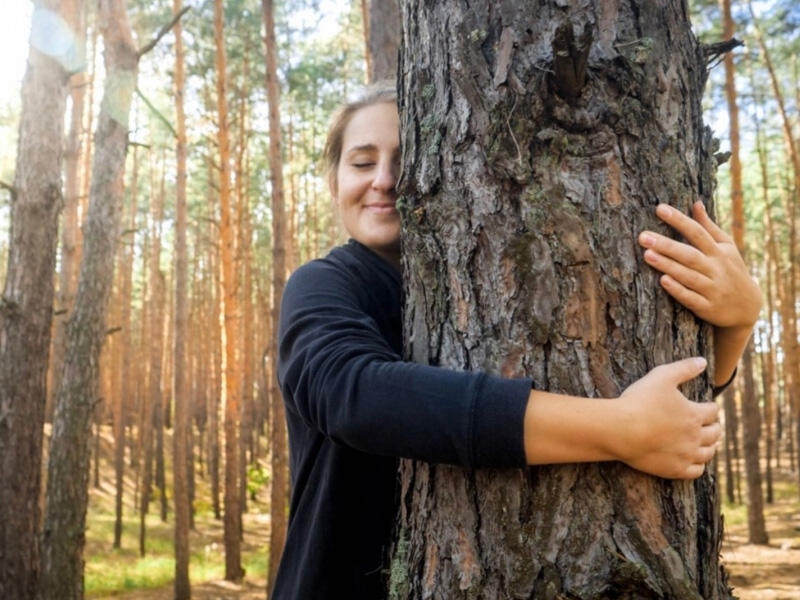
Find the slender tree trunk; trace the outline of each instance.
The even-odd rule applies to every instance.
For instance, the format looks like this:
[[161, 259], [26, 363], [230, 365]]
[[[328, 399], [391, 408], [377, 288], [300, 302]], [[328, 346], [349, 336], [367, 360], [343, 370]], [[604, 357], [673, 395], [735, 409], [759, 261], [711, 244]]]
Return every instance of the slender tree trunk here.
[[99, 19], [104, 39], [106, 76], [104, 99], [98, 120], [89, 209], [84, 231], [84, 247], [74, 311], [67, 333], [67, 353], [57, 398], [48, 470], [47, 503], [44, 525], [41, 597], [47, 599], [83, 598], [83, 549], [88, 490], [89, 448], [91, 416], [97, 398], [98, 360], [104, 339], [107, 302], [111, 287], [123, 192], [123, 179], [128, 131], [127, 122], [137, 75], [138, 57], [128, 22], [125, 0], [105, 0], [100, 3]]
[[136, 229], [138, 174], [138, 164], [137, 147], [132, 150], [132, 166], [130, 204], [127, 217], [127, 235], [122, 235], [120, 258], [118, 262], [120, 289], [117, 305], [120, 315], [119, 325], [121, 329], [118, 342], [120, 347], [115, 362], [118, 384], [115, 388], [112, 400], [113, 410], [114, 436], [115, 507], [114, 547], [120, 549], [123, 525], [123, 504], [127, 418], [133, 396], [130, 391], [133, 379], [130, 357], [133, 342], [131, 310], [132, 302], [134, 250], [134, 233]]
[[[764, 522], [759, 445], [761, 428], [761, 421], [759, 409], [759, 399], [755, 389], [753, 369], [753, 347], [751, 342], [743, 355], [742, 366], [744, 383], [742, 396], [745, 467], [748, 499], [747, 503], [749, 539], [751, 543], [767, 544], [768, 540]], [[746, 256], [747, 251], [744, 240], [745, 228], [744, 205], [740, 153], [738, 107], [735, 80], [735, 67], [732, 53], [724, 56], [725, 74], [725, 91], [728, 110], [730, 143], [731, 147], [730, 170], [731, 179], [732, 233], [737, 248], [742, 256]], [[730, 39], [734, 34], [734, 23], [732, 18], [730, 0], [720, 0], [723, 16], [723, 38]]]
[[[41, 470], [48, 356], [50, 344], [54, 294], [53, 275], [55, 268], [58, 219], [62, 201], [61, 180], [63, 152], [60, 141], [63, 136], [68, 74], [58, 59], [40, 52], [32, 42], [29, 51], [28, 64], [22, 85], [22, 99], [15, 175], [12, 193], [10, 241], [5, 283], [0, 302], [0, 482], [0, 501], [4, 514], [0, 521], [0, 597], [26, 600], [34, 597], [39, 573], [39, 543]], [[49, 12], [58, 15], [60, 2], [48, 0], [39, 3], [34, 11], [31, 41], [44, 34]]]
[[[53, 347], [49, 368], [51, 376], [51, 383], [48, 390], [48, 403], [45, 414], [47, 420], [52, 420], [53, 404], [53, 394], [59, 383], [58, 379], [63, 363], [66, 326], [74, 301], [79, 263], [77, 250], [79, 237], [78, 209], [80, 202], [80, 172], [83, 132], [83, 121], [87, 81], [86, 71], [82, 70], [69, 78], [69, 93], [71, 104], [69, 121], [70, 125], [65, 145], [64, 176], [64, 204], [61, 227], [61, 247], [59, 264], [58, 291], [56, 306], [59, 317], [55, 324]], [[62, 9], [65, 14], [65, 20], [76, 34], [76, 48], [78, 56], [85, 56], [86, 14], [84, 0], [62, 0]]]
[[[262, 16], [265, 28], [266, 83], [269, 112], [270, 175], [272, 187], [272, 237], [273, 241], [272, 264], [272, 323], [276, 325], [279, 321], [280, 300], [286, 283], [286, 231], [283, 176], [283, 164], [281, 158], [282, 137], [281, 133], [279, 85], [277, 78], [277, 43], [275, 33], [273, 0], [262, 0]], [[273, 588], [286, 537], [289, 486], [288, 467], [288, 447], [284, 409], [274, 376], [271, 383], [271, 433], [272, 471], [271, 491], [270, 562], [267, 583], [268, 596]], [[276, 336], [274, 330], [269, 348], [274, 372], [277, 359]]]
[[231, 581], [241, 580], [243, 573], [241, 562], [241, 525], [239, 487], [238, 423], [241, 388], [240, 383], [240, 362], [237, 355], [239, 315], [237, 283], [235, 279], [236, 227], [234, 211], [231, 201], [231, 159], [228, 123], [227, 84], [227, 63], [224, 40], [223, 0], [214, 0], [214, 24], [216, 55], [216, 77], [219, 159], [220, 163], [219, 184], [220, 219], [219, 225], [223, 319], [223, 343], [224, 367], [223, 371], [225, 418], [224, 526], [225, 564], [225, 579]]
[[[187, 373], [188, 289], [187, 221], [187, 144], [184, 102], [184, 56], [182, 27], [179, 21], [175, 27], [175, 68], [174, 77], [176, 124], [176, 165], [175, 228], [175, 327], [174, 350], [174, 379], [175, 425], [173, 437], [173, 484], [175, 519], [174, 535], [175, 561], [174, 600], [189, 600], [191, 596], [189, 569], [190, 545], [189, 541], [190, 517], [190, 499], [188, 483], [192, 467], [190, 439], [191, 419]], [[182, 0], [173, 0], [173, 12], [176, 16], [181, 10]]]
[[[640, 230], [658, 226], [653, 206], [662, 201], [686, 212], [694, 197], [711, 203], [713, 165], [711, 132], [702, 125], [701, 96], [706, 74], [704, 52], [690, 32], [685, 3], [630, 3], [539, 4], [534, 12], [526, 2], [472, 2], [468, 11], [457, 1], [409, 2], [403, 4], [404, 34], [401, 57], [401, 136], [404, 174], [399, 187], [404, 225], [405, 329], [409, 359], [454, 368], [480, 369], [508, 376], [529, 374], [539, 388], [585, 396], [613, 397], [657, 364], [710, 351], [710, 329], [660, 291], [657, 274], [645, 266], [635, 238]], [[468, 470], [402, 460], [400, 512], [390, 588], [391, 598], [652, 598], [713, 599], [730, 597], [720, 560], [721, 526], [716, 485], [709, 473], [694, 482], [664, 481], [616, 464], [570, 465], [523, 470]], [[692, 399], [710, 401], [708, 382], [698, 378], [683, 389]]]

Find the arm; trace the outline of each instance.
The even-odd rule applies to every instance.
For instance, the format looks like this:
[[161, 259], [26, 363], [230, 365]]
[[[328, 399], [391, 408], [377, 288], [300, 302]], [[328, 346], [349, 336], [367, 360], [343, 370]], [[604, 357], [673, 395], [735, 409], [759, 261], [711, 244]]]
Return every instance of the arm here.
[[618, 399], [583, 398], [536, 391], [531, 392], [525, 416], [525, 443], [526, 459], [529, 464], [543, 464], [619, 460], [638, 470], [669, 479], [692, 479], [701, 476], [707, 462], [713, 457], [721, 432], [716, 404], [691, 402], [678, 391], [678, 385], [697, 376], [705, 369], [706, 361], [701, 358], [691, 358], [658, 367], [626, 389]]
[[732, 239], [712, 221], [701, 202], [696, 202], [692, 208], [692, 218], [673, 208], [662, 204], [657, 207], [657, 215], [686, 239], [686, 244], [651, 231], [644, 231], [638, 240], [646, 250], [644, 256], [647, 263], [663, 273], [660, 282], [665, 291], [700, 318], [714, 326], [714, 346], [715, 368], [712, 385], [719, 387], [728, 382], [748, 341], [760, 311], [762, 301], [759, 286], [751, 276]]

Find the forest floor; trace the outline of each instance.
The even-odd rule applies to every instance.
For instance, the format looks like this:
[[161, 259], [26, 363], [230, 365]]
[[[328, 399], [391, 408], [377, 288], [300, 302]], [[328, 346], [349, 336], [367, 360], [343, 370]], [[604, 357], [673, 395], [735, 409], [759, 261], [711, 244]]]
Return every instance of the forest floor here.
[[[744, 505], [723, 504], [723, 513], [725, 520], [722, 557], [734, 595], [743, 600], [800, 600], [800, 498], [798, 494], [797, 477], [787, 471], [774, 473], [774, 502], [764, 505], [765, 523], [769, 540], [767, 545], [748, 544], [747, 510]], [[743, 494], [745, 484], [742, 480]]]
[[[122, 549], [112, 550], [113, 528], [113, 468], [101, 465], [101, 485], [91, 490], [87, 529], [86, 562], [87, 597], [91, 600], [173, 600], [172, 575], [173, 571], [171, 514], [167, 522], [162, 522], [158, 517], [158, 501], [153, 500], [148, 518], [148, 558], [140, 558], [138, 551], [138, 517], [126, 498], [124, 511], [127, 515], [124, 525]], [[800, 600], [800, 502], [796, 474], [775, 470], [774, 475], [774, 502], [765, 505], [765, 521], [769, 539], [769, 545], [748, 544], [747, 509], [743, 504], [723, 503], [724, 531], [722, 558], [734, 596], [742, 600]], [[241, 583], [223, 581], [223, 522], [214, 519], [208, 506], [198, 511], [196, 528], [191, 533], [192, 600], [265, 600], [265, 577], [268, 549], [269, 517], [265, 498], [259, 498], [244, 516], [244, 539], [242, 545], [242, 562], [247, 574]], [[130, 481], [126, 479], [126, 497], [134, 497], [136, 493]], [[742, 480], [740, 486], [744, 494], [745, 484]]]
[[[735, 596], [742, 600], [800, 600], [800, 505], [796, 486], [776, 487], [776, 497], [774, 503], [765, 506], [766, 525], [770, 542], [766, 546], [749, 544], [745, 509], [741, 506], [724, 506], [725, 528], [722, 558]], [[195, 600], [264, 600], [266, 583], [263, 577], [247, 576], [243, 582], [236, 584], [216, 579], [193, 583], [191, 597]], [[149, 590], [133, 590], [113, 595], [92, 596], [93, 599], [120, 600], [171, 600], [173, 596], [172, 584]], [[247, 516], [245, 548], [265, 547], [267, 526], [252, 514]], [[203, 534], [206, 542], [218, 536], [217, 545], [211, 544], [212, 548], [221, 550], [221, 529]]]

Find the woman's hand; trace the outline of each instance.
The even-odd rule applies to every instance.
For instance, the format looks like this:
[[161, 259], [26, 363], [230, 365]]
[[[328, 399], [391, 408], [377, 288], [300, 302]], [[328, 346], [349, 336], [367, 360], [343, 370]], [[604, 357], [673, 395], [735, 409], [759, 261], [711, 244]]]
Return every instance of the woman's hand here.
[[617, 400], [621, 405], [622, 416], [620, 422], [622, 433], [619, 438], [619, 445], [615, 451], [619, 459], [635, 469], [670, 479], [694, 479], [703, 474], [706, 465], [714, 456], [722, 431], [718, 418], [719, 408], [715, 403], [699, 403], [688, 400], [678, 389], [679, 385], [692, 379], [701, 373], [707, 365], [704, 358], [691, 358], [659, 366], [627, 388]]
[[627, 388], [620, 397], [613, 399], [585, 398], [532, 390], [525, 414], [524, 433], [526, 459], [529, 465], [617, 460], [643, 472], [669, 479], [692, 479], [701, 476], [706, 464], [714, 455], [722, 431], [718, 421], [718, 407], [713, 403], [698, 403], [688, 400], [678, 389], [681, 384], [698, 376], [707, 366], [704, 358], [691, 358], [659, 366]]
[[646, 248], [644, 255], [645, 261], [663, 274], [660, 279], [661, 285], [668, 294], [700, 318], [720, 328], [737, 328], [752, 329], [759, 315], [762, 300], [759, 287], [750, 274], [732, 239], [712, 221], [701, 202], [696, 202], [692, 208], [692, 218], [665, 204], [658, 205], [656, 214], [685, 238], [686, 244], [651, 231], [642, 232], [639, 237], [639, 243]]
[[692, 208], [692, 218], [665, 204], [659, 205], [656, 210], [658, 216], [682, 235], [687, 242], [677, 241], [651, 231], [642, 232], [639, 237], [640, 244], [646, 248], [644, 255], [645, 261], [663, 274], [659, 281], [665, 291], [698, 317], [715, 326], [713, 385], [718, 388], [729, 383], [761, 309], [762, 299], [758, 284], [749, 274], [747, 268], [732, 239], [712, 221], [701, 202], [696, 202]]

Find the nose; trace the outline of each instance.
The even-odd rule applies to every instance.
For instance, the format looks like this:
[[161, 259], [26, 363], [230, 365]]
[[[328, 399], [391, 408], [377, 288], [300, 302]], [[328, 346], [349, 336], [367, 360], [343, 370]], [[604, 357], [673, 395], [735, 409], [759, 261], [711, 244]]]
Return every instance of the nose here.
[[372, 183], [372, 187], [377, 190], [384, 192], [390, 191], [394, 189], [397, 179], [397, 167], [393, 161], [380, 161], [376, 168], [375, 175]]

